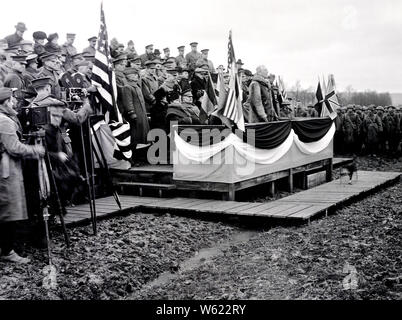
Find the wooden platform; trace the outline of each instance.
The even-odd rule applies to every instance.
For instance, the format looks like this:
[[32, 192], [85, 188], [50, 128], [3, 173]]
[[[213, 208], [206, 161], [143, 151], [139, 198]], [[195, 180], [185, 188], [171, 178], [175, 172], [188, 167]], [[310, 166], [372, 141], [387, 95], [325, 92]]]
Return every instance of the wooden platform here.
[[[228, 201], [222, 201], [179, 197], [170, 199], [165, 199], [149, 197], [127, 196], [121, 196], [122, 211], [118, 209], [113, 197], [104, 198], [96, 200], [97, 215], [99, 219], [104, 218], [127, 211], [139, 211], [168, 212], [173, 213], [183, 211], [189, 214], [216, 214], [281, 219], [308, 220], [314, 216], [352, 200], [365, 195], [387, 185], [399, 181], [401, 173], [393, 172], [374, 172], [358, 171], [358, 181], [354, 180], [352, 185], [347, 184], [348, 178], [344, 177], [340, 180], [335, 180], [305, 191], [300, 192], [281, 199], [265, 203], [259, 203]], [[90, 221], [89, 205], [80, 205], [72, 208], [67, 208], [68, 213], [65, 218], [66, 225], [70, 225], [86, 223]]]

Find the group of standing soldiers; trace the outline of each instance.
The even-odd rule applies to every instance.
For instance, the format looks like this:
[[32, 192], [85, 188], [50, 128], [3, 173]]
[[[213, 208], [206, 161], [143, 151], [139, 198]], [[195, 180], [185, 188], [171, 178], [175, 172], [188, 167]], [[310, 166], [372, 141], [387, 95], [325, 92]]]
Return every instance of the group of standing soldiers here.
[[336, 126], [336, 131], [334, 141], [334, 151], [338, 154], [352, 154], [387, 155], [393, 157], [400, 155], [400, 151], [402, 120], [402, 110], [400, 107], [390, 106], [386, 107], [380, 106], [368, 106], [350, 105], [346, 107], [342, 107], [337, 110], [338, 116], [335, 120]]

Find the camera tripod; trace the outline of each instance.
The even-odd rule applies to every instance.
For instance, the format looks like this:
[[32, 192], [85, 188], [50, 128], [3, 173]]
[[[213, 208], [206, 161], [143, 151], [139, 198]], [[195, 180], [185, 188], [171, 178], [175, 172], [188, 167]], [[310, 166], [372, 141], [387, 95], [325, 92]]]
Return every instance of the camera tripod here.
[[45, 158], [38, 158], [38, 168], [39, 188], [40, 206], [42, 209], [43, 218], [45, 226], [47, 246], [48, 250], [49, 262], [50, 266], [51, 264], [50, 237], [49, 232], [49, 204], [52, 191], [57, 204], [57, 210], [67, 247], [70, 247], [70, 241], [64, 221], [64, 216], [66, 211], [61, 202], [59, 195], [55, 177], [54, 178], [53, 170], [49, 155], [45, 138], [45, 133], [44, 128], [38, 131], [27, 135], [35, 138], [35, 144], [42, 145], [45, 149]]

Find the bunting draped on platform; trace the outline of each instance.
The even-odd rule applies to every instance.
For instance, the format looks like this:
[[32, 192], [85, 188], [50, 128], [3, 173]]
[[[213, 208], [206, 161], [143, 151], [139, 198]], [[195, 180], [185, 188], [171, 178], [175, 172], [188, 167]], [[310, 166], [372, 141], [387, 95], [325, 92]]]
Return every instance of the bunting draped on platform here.
[[313, 142], [317, 141], [321, 139], [327, 134], [330, 129], [333, 122], [330, 118], [314, 118], [310, 119], [297, 120], [292, 121], [292, 127], [295, 132], [301, 141], [307, 143]]
[[[292, 125], [291, 121], [280, 121], [276, 122], [257, 124], [248, 124], [246, 127], [246, 132], [242, 134], [242, 138], [244, 142], [250, 143], [257, 148], [264, 149], [271, 149], [276, 148], [285, 142], [289, 135], [292, 129]], [[251, 131], [249, 130], [254, 130], [255, 135], [254, 138], [254, 142], [250, 141], [251, 135], [248, 140], [247, 134]]]
[[306, 143], [301, 141], [300, 137], [296, 134], [294, 136], [294, 141], [297, 146], [302, 153], [307, 154], [314, 154], [320, 152], [326, 148], [330, 143], [335, 133], [335, 125], [333, 122], [330, 128], [324, 136], [319, 140], [314, 142]]
[[243, 139], [232, 133], [227, 136], [224, 140], [214, 144], [201, 147], [187, 142], [175, 131], [174, 139], [176, 147], [179, 153], [187, 159], [194, 162], [204, 163], [230, 146], [233, 146], [236, 151], [243, 157], [249, 161], [260, 164], [273, 164], [284, 156], [290, 149], [294, 143], [303, 154], [314, 154], [320, 152], [329, 146], [335, 132], [335, 125], [331, 122], [329, 129], [319, 140], [312, 142], [303, 142], [295, 131], [289, 127], [283, 127], [287, 130], [290, 130], [286, 138], [279, 145], [274, 148], [267, 149], [257, 148], [250, 144], [244, 142]]
[[[326, 118], [317, 118], [298, 120], [289, 120], [266, 123], [246, 124], [246, 132], [240, 131], [235, 131], [239, 138], [257, 148], [267, 150], [276, 148], [286, 141], [292, 129], [302, 143], [309, 143], [319, 141], [327, 134], [333, 124], [333, 120], [328, 117]], [[227, 138], [231, 131], [223, 126], [187, 126], [179, 125], [178, 132], [181, 137], [187, 139], [184, 141], [196, 146], [207, 146], [218, 143]]]

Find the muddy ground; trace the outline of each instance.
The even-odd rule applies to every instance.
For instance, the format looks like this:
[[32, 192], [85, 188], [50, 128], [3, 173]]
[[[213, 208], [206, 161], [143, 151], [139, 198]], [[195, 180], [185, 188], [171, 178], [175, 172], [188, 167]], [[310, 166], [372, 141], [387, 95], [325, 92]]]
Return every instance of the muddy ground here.
[[[313, 221], [310, 225], [266, 227], [250, 230], [250, 226], [200, 220], [166, 214], [160, 215], [137, 213], [98, 222], [99, 236], [94, 237], [90, 226], [81, 227], [70, 230], [72, 247], [66, 250], [61, 233], [53, 229], [53, 261], [57, 271], [57, 283], [53, 281], [50, 288], [45, 285], [43, 271], [47, 263], [46, 250], [35, 249], [24, 243], [18, 243], [18, 251], [32, 259], [31, 264], [22, 266], [0, 262], [0, 299], [402, 299], [402, 183], [398, 183], [360, 201], [338, 210], [331, 216]], [[360, 170], [402, 171], [402, 159], [397, 160], [366, 157], [358, 159]], [[255, 199], [265, 199], [265, 195], [256, 195]]]

